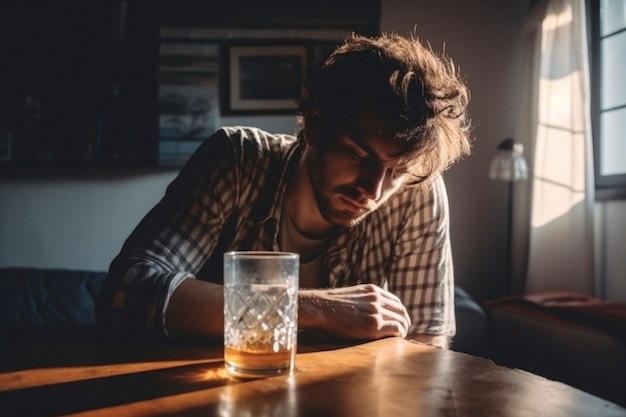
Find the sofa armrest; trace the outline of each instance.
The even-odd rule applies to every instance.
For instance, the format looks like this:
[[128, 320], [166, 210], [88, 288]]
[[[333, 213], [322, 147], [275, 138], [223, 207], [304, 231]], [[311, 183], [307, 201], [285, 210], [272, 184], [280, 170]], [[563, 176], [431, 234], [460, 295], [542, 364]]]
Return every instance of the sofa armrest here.
[[9, 328], [23, 326], [57, 325], [64, 324], [95, 325], [95, 302], [107, 272], [85, 271], [61, 269], [18, 268], [0, 268], [0, 328]]
[[483, 305], [493, 326], [493, 337], [491, 358], [498, 364], [522, 369], [563, 382], [622, 405], [626, 406], [622, 388], [626, 382], [626, 304], [603, 300], [583, 294], [567, 292], [544, 292], [508, 297], [487, 301]]
[[456, 351], [477, 355], [482, 355], [486, 347], [489, 330], [488, 320], [485, 312], [481, 306], [464, 290], [456, 285], [455, 290], [455, 298], [456, 334], [452, 342], [451, 348]]

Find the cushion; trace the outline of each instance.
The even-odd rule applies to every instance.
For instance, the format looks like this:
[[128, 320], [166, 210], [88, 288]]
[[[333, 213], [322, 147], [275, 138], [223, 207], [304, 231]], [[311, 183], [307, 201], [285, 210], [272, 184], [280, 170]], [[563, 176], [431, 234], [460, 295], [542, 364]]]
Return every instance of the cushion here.
[[526, 370], [573, 386], [626, 407], [626, 399], [623, 388], [626, 384], [626, 304], [599, 299], [588, 295], [568, 292], [542, 292], [486, 301], [483, 305], [493, 325], [494, 342], [491, 357], [498, 364]]
[[483, 309], [465, 290], [456, 285], [455, 293], [456, 336], [454, 337], [451, 348], [456, 351], [477, 355], [481, 355], [487, 341], [489, 329], [487, 316]]
[[60, 269], [16, 268], [0, 268], [0, 328], [23, 326], [70, 324], [95, 325], [95, 301], [100, 291], [103, 282], [106, 276], [106, 272], [85, 271]]
[[542, 292], [487, 301], [484, 306], [490, 310], [503, 310], [559, 324], [584, 327], [605, 333], [626, 346], [626, 304], [604, 300], [584, 294], [560, 291], [552, 292]]

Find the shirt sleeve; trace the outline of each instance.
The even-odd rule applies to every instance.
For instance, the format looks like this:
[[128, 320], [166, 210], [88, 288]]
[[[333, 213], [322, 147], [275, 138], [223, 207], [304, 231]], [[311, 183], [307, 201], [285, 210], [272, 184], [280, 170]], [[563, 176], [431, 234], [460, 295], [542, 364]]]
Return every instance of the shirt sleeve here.
[[425, 334], [454, 336], [456, 330], [454, 306], [454, 279], [449, 227], [449, 210], [447, 194], [443, 179], [439, 177], [433, 181], [431, 187], [420, 189], [413, 194], [407, 193], [409, 203], [403, 212], [402, 227], [395, 243], [393, 260], [390, 267], [389, 290], [399, 296], [412, 318], [408, 334]]
[[164, 325], [166, 308], [172, 294], [179, 284], [186, 279], [193, 279], [213, 251], [224, 226], [233, 210], [240, 183], [237, 170], [232, 168], [238, 159], [237, 147], [225, 131], [221, 130], [205, 141], [191, 157], [174, 181], [169, 185], [163, 198], [142, 220], [126, 241], [117, 257], [113, 260], [98, 301], [97, 310], [98, 325], [106, 330], [118, 333], [142, 336], [168, 336]]

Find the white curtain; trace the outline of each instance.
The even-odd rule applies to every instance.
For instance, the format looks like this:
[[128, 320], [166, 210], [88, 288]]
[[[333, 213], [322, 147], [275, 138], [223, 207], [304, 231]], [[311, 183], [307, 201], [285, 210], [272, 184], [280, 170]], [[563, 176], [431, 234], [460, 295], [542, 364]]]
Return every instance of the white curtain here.
[[[528, 243], [514, 248], [518, 267], [514, 276], [526, 276], [525, 289], [522, 278], [521, 290], [527, 292], [568, 290], [594, 295], [593, 236], [593, 212], [594, 196], [590, 112], [589, 75], [584, 0], [546, 0], [535, 5], [526, 28], [526, 49], [523, 105], [517, 135], [527, 141], [531, 172], [525, 198], [529, 201], [525, 218], [515, 218], [517, 237]], [[528, 259], [523, 269], [524, 258]], [[523, 209], [519, 217], [524, 217]]]

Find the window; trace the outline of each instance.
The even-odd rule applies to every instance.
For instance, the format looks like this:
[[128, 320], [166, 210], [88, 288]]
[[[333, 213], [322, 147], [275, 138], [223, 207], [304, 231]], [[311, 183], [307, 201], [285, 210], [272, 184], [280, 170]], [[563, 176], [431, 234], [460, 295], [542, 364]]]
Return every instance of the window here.
[[591, 36], [592, 76], [593, 104], [592, 115], [593, 119], [594, 159], [597, 198], [601, 200], [610, 199], [626, 198], [626, 0], [588, 0], [589, 8]]

